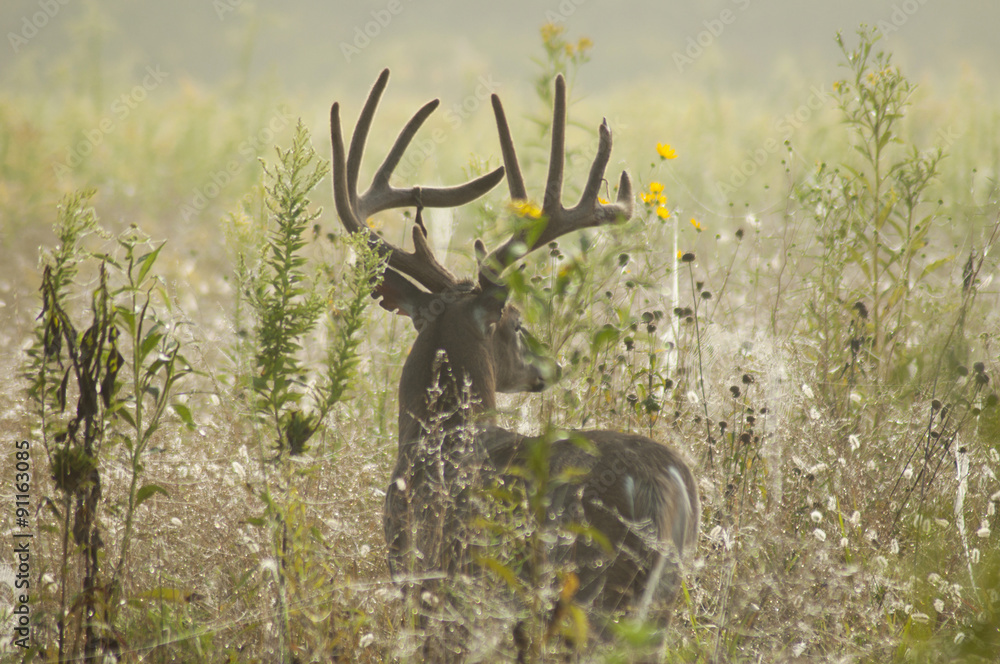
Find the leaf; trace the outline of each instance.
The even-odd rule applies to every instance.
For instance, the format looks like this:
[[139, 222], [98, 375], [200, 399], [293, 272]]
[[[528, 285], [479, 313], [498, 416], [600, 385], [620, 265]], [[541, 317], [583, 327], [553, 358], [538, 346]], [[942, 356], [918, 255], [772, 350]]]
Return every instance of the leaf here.
[[509, 567], [492, 557], [475, 555], [475, 562], [500, 577], [511, 589], [519, 591], [523, 589], [523, 584], [515, 572]]
[[123, 419], [134, 429], [136, 428], [136, 424], [132, 415], [128, 410], [128, 409], [124, 407], [115, 411], [122, 419]]
[[137, 262], [140, 267], [140, 270], [136, 280], [136, 284], [141, 284], [158, 257], [160, 251], [167, 242], [163, 242], [154, 250], [139, 258]]
[[165, 587], [158, 587], [136, 594], [137, 599], [151, 600], [159, 602], [166, 602], [181, 603], [189, 601], [192, 593], [179, 588]]
[[169, 492], [160, 486], [155, 484], [146, 484], [137, 491], [136, 496], [135, 507], [137, 508], [146, 500], [158, 493], [160, 493], [169, 498]]
[[931, 274], [950, 262], [954, 259], [954, 255], [949, 255], [949, 256], [933, 261], [925, 266], [921, 271], [917, 281], [922, 281], [927, 276]]
[[619, 330], [610, 324], [606, 324], [594, 333], [591, 342], [591, 348], [595, 350], [605, 347], [616, 342], [620, 335]]
[[194, 430], [196, 427], [191, 411], [185, 404], [175, 403], [171, 405], [175, 412], [190, 430]]
[[140, 361], [144, 360], [153, 349], [155, 349], [163, 337], [163, 333], [158, 331], [159, 325], [155, 325], [146, 335], [143, 339], [140, 345]]

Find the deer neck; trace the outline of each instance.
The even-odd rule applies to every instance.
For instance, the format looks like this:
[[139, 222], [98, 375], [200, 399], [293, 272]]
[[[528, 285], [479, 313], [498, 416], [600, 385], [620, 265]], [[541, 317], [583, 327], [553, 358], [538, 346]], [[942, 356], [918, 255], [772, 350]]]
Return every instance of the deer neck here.
[[473, 341], [459, 330], [444, 330], [424, 329], [418, 336], [402, 370], [399, 397], [399, 445], [413, 443], [436, 427], [445, 432], [489, 420], [496, 403], [495, 379], [491, 351], [484, 343]]

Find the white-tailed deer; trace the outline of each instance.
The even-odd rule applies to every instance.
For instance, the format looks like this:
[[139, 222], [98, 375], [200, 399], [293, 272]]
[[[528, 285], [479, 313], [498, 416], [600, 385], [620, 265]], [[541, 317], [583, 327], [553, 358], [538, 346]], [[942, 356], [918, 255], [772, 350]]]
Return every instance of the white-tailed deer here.
[[[531, 352], [516, 308], [507, 303], [508, 291], [499, 279], [503, 271], [527, 253], [573, 231], [631, 218], [633, 204], [629, 176], [622, 172], [616, 203], [600, 203], [598, 194], [613, 145], [606, 121], [599, 127], [599, 147], [579, 204], [568, 209], [562, 205], [566, 95], [563, 77], [556, 78], [550, 159], [542, 209], [543, 228], [538, 234], [519, 231], [489, 255], [477, 239], [478, 279], [461, 281], [434, 258], [420, 214], [422, 207], [457, 207], [485, 194], [506, 176], [512, 200], [528, 199], [505, 114], [496, 94], [492, 99], [499, 133], [504, 167], [461, 185], [448, 188], [394, 188], [388, 181], [409, 143], [438, 102], [430, 101], [405, 125], [365, 193], [359, 195], [357, 187], [363, 151], [377, 105], [389, 78], [385, 69], [376, 82], [359, 117], [346, 156], [338, 103], [331, 108], [334, 192], [337, 212], [348, 232], [364, 232], [388, 259], [384, 279], [373, 291], [383, 309], [410, 317], [419, 333], [403, 367], [399, 391], [399, 442], [397, 462], [386, 495], [384, 525], [393, 574], [467, 571], [472, 515], [469, 487], [481, 473], [495, 478], [520, 461], [532, 440], [493, 425], [497, 392], [540, 391], [554, 376], [553, 366]], [[566, 469], [579, 469], [579, 480], [552, 496], [549, 518], [555, 523], [582, 523], [600, 531], [613, 547], [610, 552], [588, 537], [556, 547], [551, 556], [575, 567], [580, 583], [577, 600], [603, 614], [625, 610], [665, 622], [679, 587], [679, 558], [695, 550], [701, 512], [695, 480], [689, 467], [671, 448], [643, 436], [607, 431], [580, 431], [549, 443], [552, 476]], [[380, 210], [416, 207], [412, 253], [390, 244], [366, 226], [367, 218]]]

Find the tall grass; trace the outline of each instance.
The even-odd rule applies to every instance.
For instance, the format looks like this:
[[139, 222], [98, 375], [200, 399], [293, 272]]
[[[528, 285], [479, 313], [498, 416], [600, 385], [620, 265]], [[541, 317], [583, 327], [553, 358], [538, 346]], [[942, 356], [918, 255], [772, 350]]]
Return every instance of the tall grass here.
[[[996, 657], [1000, 445], [995, 260], [998, 221], [996, 120], [1000, 103], [973, 82], [962, 82], [965, 103], [912, 85], [868, 32], [844, 39], [844, 82], [812, 81], [773, 101], [644, 89], [609, 100], [578, 98], [570, 114], [588, 128], [606, 113], [615, 133], [615, 154], [652, 198], [623, 226], [571, 237], [533, 259], [511, 281], [528, 325], [564, 368], [563, 380], [543, 395], [507, 398], [501, 405], [501, 422], [524, 431], [607, 426], [671, 441], [697, 465], [704, 508], [702, 541], [659, 661], [993, 661]], [[158, 89], [60, 181], [56, 168], [107, 112], [85, 96], [54, 102], [24, 95], [0, 102], [0, 212], [4, 219], [2, 289], [11, 323], [3, 338], [5, 367], [21, 366], [31, 391], [0, 417], [6, 439], [30, 436], [48, 452], [38, 467], [36, 643], [49, 660], [118, 643], [130, 661], [394, 660], [416, 637], [385, 565], [380, 512], [394, 450], [394, 389], [412, 332], [366, 307], [364, 249], [325, 237], [340, 224], [319, 206], [330, 201], [312, 157], [296, 188], [295, 233], [280, 237], [265, 201], [278, 180], [263, 174], [256, 157], [284, 145], [277, 167], [294, 180], [287, 157], [309, 153], [311, 140], [289, 120], [311, 110], [246, 96], [237, 104], [173, 82]], [[487, 109], [441, 142], [405, 185], [481, 169], [498, 156], [477, 134]], [[473, 236], [503, 237], [506, 204], [498, 192], [454, 221], [454, 269], [470, 268]], [[266, 316], [282, 278], [291, 278], [285, 304], [306, 306], [314, 320], [281, 343], [286, 359], [264, 352], [288, 309]], [[541, 60], [544, 71], [586, 66], [587, 45], [548, 28]], [[532, 547], [532, 523], [515, 523], [507, 548], [493, 552], [493, 591], [508, 593], [505, 569]], [[546, 99], [505, 99], [507, 107], [525, 109], [514, 133], [545, 144]], [[620, 662], [650, 644], [641, 626], [629, 625], [617, 645], [588, 656]], [[534, 587], [539, 631], [549, 604], [573, 598], [566, 581]], [[54, 238], [46, 233], [62, 192], [89, 186], [101, 193], [67, 199]], [[590, 131], [570, 135], [568, 149], [583, 163], [594, 148]], [[509, 626], [510, 612], [479, 599], [486, 626]], [[528, 182], [542, 179], [540, 147], [522, 154]], [[383, 232], [402, 236], [399, 216], [372, 219]], [[506, 631], [493, 640], [501, 659], [514, 657]], [[83, 363], [79, 351], [96, 339], [100, 362]], [[778, 124], [804, 104], [811, 112], [796, 126]], [[661, 159], [656, 143], [676, 147], [678, 159]], [[404, 123], [410, 104], [382, 110]], [[35, 245], [54, 246], [38, 271]], [[23, 655], [4, 643], [0, 653], [14, 662]], [[373, 154], [392, 141], [373, 136]]]

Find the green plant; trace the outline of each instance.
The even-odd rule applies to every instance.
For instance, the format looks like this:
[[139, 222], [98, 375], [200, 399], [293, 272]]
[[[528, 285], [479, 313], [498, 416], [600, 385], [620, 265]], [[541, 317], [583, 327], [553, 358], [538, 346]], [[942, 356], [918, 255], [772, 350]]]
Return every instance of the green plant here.
[[[304, 126], [299, 123], [291, 148], [277, 151], [279, 163], [272, 169], [264, 168], [269, 183], [265, 191], [265, 207], [270, 216], [264, 240], [254, 255], [241, 254], [238, 278], [251, 313], [255, 344], [254, 371], [251, 383], [255, 395], [254, 412], [268, 422], [273, 431], [275, 449], [281, 454], [300, 455], [330, 410], [343, 399], [358, 358], [357, 350], [372, 281], [377, 279], [381, 269], [381, 258], [366, 243], [354, 238], [343, 238], [345, 252], [355, 257], [355, 264], [339, 276], [330, 264], [308, 273], [307, 234], [321, 211], [309, 209], [309, 192], [328, 174], [329, 163], [317, 159]], [[335, 315], [329, 319], [325, 371], [312, 386], [306, 378], [303, 350], [327, 308], [332, 306]], [[337, 279], [342, 280], [344, 295], [337, 296]]]
[[[55, 486], [62, 498], [47, 502], [62, 524], [62, 563], [60, 572], [57, 645], [61, 659], [74, 639], [66, 631], [71, 614], [82, 638], [83, 655], [93, 657], [114, 640], [110, 630], [115, 626], [126, 577], [126, 570], [137, 508], [152, 495], [167, 492], [157, 484], [140, 485], [144, 454], [169, 405], [190, 425], [192, 416], [185, 406], [172, 401], [177, 383], [193, 370], [181, 354], [177, 336], [154, 302], [153, 293], [156, 289], [162, 306], [170, 303], [151, 271], [163, 245], [155, 247], [134, 227], [127, 230], [115, 240], [124, 253], [123, 265], [111, 254], [93, 253], [83, 246], [88, 236], [102, 233], [89, 202], [94, 193], [90, 190], [65, 197], [55, 229], [60, 246], [52, 252], [43, 252], [42, 309], [24, 373], [29, 382], [28, 395], [34, 405]], [[118, 558], [107, 580], [103, 579], [106, 554], [101, 522], [105, 511], [101, 463], [119, 441], [127, 448], [131, 473]], [[92, 323], [80, 333], [71, 313], [75, 303], [74, 288], [88, 288], [78, 281], [80, 269], [96, 263], [97, 285], [91, 291]], [[69, 598], [71, 555], [78, 552], [82, 558], [83, 576], [78, 598]], [[124, 283], [116, 289], [111, 283], [116, 272]]]
[[[328, 570], [317, 562], [323, 547], [322, 538], [305, 513], [295, 482], [300, 473], [287, 464], [289, 457], [302, 455], [332, 409], [345, 398], [359, 360], [358, 352], [371, 286], [379, 280], [384, 263], [377, 250], [361, 238], [339, 238], [344, 253], [355, 260], [340, 271], [328, 262], [311, 269], [308, 236], [321, 211], [310, 209], [309, 193], [328, 174], [329, 164], [316, 158], [307, 130], [299, 122], [290, 149], [277, 149], [278, 164], [264, 168], [266, 183], [263, 194], [265, 217], [259, 222], [264, 228], [259, 246], [239, 253], [238, 274], [252, 324], [253, 377], [247, 382], [254, 394], [253, 413], [257, 423], [268, 429], [279, 461], [278, 474], [258, 493], [264, 505], [263, 516], [252, 523], [266, 529], [276, 563], [268, 567], [276, 589], [282, 657], [293, 649], [293, 618], [312, 614], [312, 608], [324, 599], [308, 596], [319, 578], [329, 578]], [[325, 357], [322, 372], [311, 381], [305, 365], [312, 335], [328, 308]]]
[[[858, 32], [859, 45], [850, 50], [838, 32], [837, 39], [851, 76], [834, 84], [842, 116], [849, 131], [850, 146], [858, 161], [843, 163], [833, 169], [822, 163], [814, 181], [801, 194], [816, 220], [823, 254], [817, 285], [820, 293], [811, 310], [824, 343], [818, 365], [823, 385], [827, 376], [837, 375], [845, 385], [854, 385], [862, 373], [878, 385], [890, 379], [914, 359], [906, 351], [912, 344], [913, 322], [909, 311], [912, 296], [931, 276], [950, 261], [952, 256], [930, 257], [926, 251], [935, 216], [927, 199], [928, 187], [937, 176], [944, 151], [940, 148], [921, 152], [903, 140], [903, 120], [915, 88], [892, 62], [890, 53], [875, 50], [879, 33], [863, 26]], [[846, 276], [861, 275], [857, 287]]]

